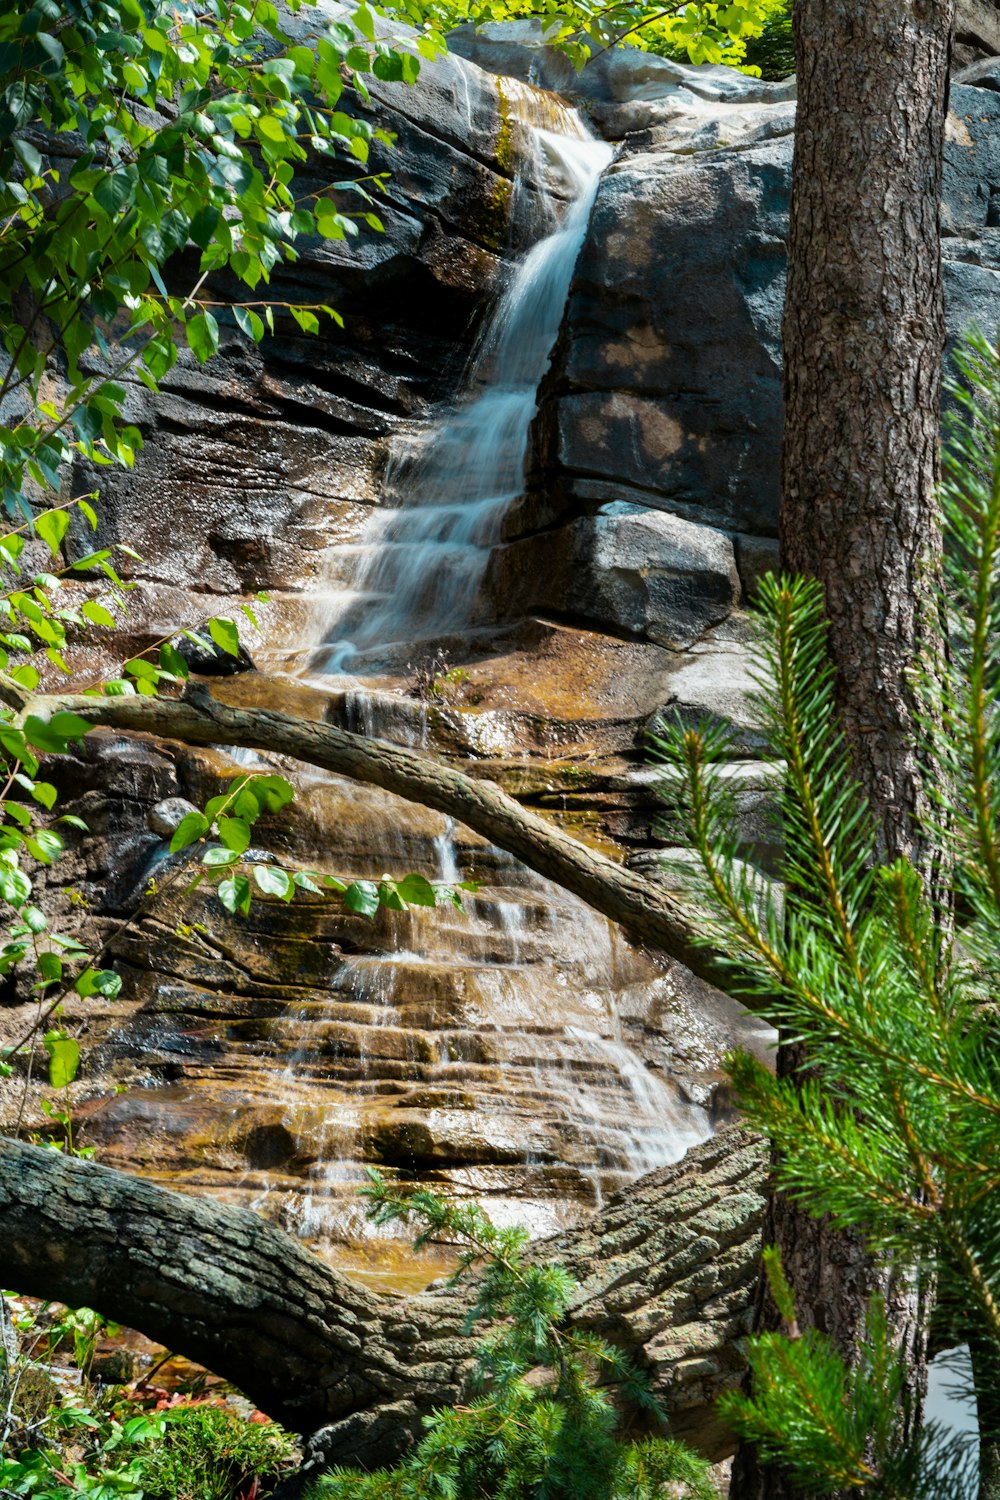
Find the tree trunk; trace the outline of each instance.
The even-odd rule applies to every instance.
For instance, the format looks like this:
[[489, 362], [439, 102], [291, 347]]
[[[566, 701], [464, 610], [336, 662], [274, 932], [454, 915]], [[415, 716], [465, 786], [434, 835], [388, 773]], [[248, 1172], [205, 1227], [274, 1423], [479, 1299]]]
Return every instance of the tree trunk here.
[[[228, 1377], [269, 1415], [308, 1435], [312, 1457], [372, 1467], [396, 1460], [418, 1433], [422, 1416], [462, 1395], [474, 1342], [462, 1330], [474, 1293], [464, 1283], [404, 1299], [374, 1293], [332, 1270], [294, 1240], [247, 1210], [175, 1193], [107, 1168], [7, 1139], [0, 1139], [0, 1284], [29, 1294], [92, 1307]], [[649, 1370], [653, 1388], [671, 1415], [671, 1429], [717, 1459], [734, 1446], [712, 1409], [719, 1394], [739, 1382], [744, 1368], [738, 1342], [746, 1334], [758, 1255], [766, 1149], [757, 1136], [732, 1125], [676, 1163], [635, 1183], [579, 1228], [537, 1243], [534, 1254], [565, 1263], [581, 1285], [570, 1318], [633, 1352]]]
[[[934, 649], [933, 590], [941, 547], [936, 503], [941, 365], [945, 344], [939, 218], [953, 0], [796, 0], [794, 16], [799, 103], [794, 155], [787, 296], [783, 329], [786, 402], [781, 545], [784, 568], [819, 578], [824, 584], [842, 721], [857, 772], [872, 806], [881, 860], [908, 855], [939, 885], [919, 836], [918, 817], [927, 810], [916, 697], [909, 675], [922, 650]], [[897, 1284], [867, 1253], [859, 1235], [836, 1233], [777, 1195], [769, 1205], [765, 1236], [779, 1246], [798, 1299], [801, 1320], [828, 1331], [848, 1357], [856, 1355], [866, 1301], [876, 1290], [887, 1297], [896, 1342], [912, 1369], [916, 1412], [926, 1381], [926, 1347], [920, 1298], [914, 1286]], [[800, 1493], [781, 1473], [763, 1470], [745, 1446], [734, 1464], [731, 1500], [797, 1500]], [[762, 1287], [755, 1308], [757, 1328], [778, 1327], [777, 1311]], [[800, 1048], [783, 1047], [778, 1072], [788, 1076], [804, 1066]]]
[[934, 639], [931, 592], [940, 551], [938, 509], [940, 385], [945, 336], [939, 226], [952, 4], [947, 0], [798, 0], [795, 15], [799, 102], [794, 158], [784, 342], [785, 423], [781, 549], [785, 569], [819, 578], [824, 585], [843, 727], [875, 815], [881, 859], [920, 855], [917, 819], [927, 810], [915, 690], [907, 678], [922, 646]]
[[711, 983], [718, 979], [711, 954], [695, 942], [696, 925], [683, 902], [662, 883], [652, 880], [574, 839], [552, 822], [522, 806], [490, 780], [472, 778], [423, 752], [360, 736], [326, 724], [266, 710], [234, 708], [219, 702], [201, 685], [189, 684], [182, 699], [23, 694], [9, 679], [0, 684], [0, 698], [22, 711], [45, 717], [69, 709], [94, 725], [176, 739], [188, 744], [241, 746], [283, 755], [371, 785], [452, 816], [621, 925], [639, 941], [656, 946]]

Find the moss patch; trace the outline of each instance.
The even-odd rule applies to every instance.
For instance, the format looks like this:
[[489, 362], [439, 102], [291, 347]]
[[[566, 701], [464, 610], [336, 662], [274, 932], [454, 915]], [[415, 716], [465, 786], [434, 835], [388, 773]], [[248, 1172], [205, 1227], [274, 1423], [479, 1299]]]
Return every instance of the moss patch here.
[[501, 77], [496, 77], [498, 99], [499, 129], [496, 142], [495, 155], [499, 170], [494, 186], [486, 205], [484, 217], [484, 241], [491, 250], [500, 251], [506, 242], [513, 194], [513, 178], [516, 154], [510, 104]]

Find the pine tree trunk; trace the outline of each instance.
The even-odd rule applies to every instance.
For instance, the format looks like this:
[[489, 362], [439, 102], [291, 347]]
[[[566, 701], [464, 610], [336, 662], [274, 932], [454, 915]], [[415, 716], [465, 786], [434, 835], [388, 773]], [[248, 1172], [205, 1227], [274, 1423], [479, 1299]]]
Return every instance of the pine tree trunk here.
[[[940, 881], [916, 829], [926, 803], [914, 695], [907, 673], [933, 639], [932, 590], [940, 546], [936, 504], [941, 366], [945, 341], [939, 217], [953, 0], [795, 0], [795, 36], [799, 105], [794, 157], [787, 298], [783, 328], [786, 408], [781, 541], [784, 568], [819, 578], [825, 587], [842, 720], [856, 767], [875, 813], [880, 858], [910, 855], [937, 889]], [[834, 1231], [776, 1194], [770, 1201], [765, 1236], [778, 1245], [799, 1300], [800, 1320], [827, 1331], [849, 1357], [857, 1351], [866, 1301], [875, 1290], [887, 1297], [898, 1347], [913, 1369], [913, 1395], [918, 1405], [926, 1382], [925, 1319], [916, 1288], [896, 1284], [868, 1255], [859, 1236]], [[734, 1465], [730, 1500], [798, 1500], [801, 1492], [778, 1472], [764, 1470], [744, 1444]], [[763, 1288], [757, 1296], [756, 1327], [777, 1327], [776, 1312]], [[784, 1047], [778, 1070], [789, 1075], [804, 1065], [800, 1049]]]

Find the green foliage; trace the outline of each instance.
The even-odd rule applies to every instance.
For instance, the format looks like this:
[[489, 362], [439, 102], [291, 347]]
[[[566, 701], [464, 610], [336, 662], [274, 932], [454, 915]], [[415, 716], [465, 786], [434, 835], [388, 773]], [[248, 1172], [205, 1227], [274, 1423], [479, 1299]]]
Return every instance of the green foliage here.
[[230, 1410], [202, 1405], [154, 1414], [129, 1415], [127, 1406], [115, 1407], [109, 1412], [83, 1404], [50, 1409], [48, 1419], [54, 1441], [71, 1437], [78, 1452], [83, 1438], [83, 1456], [69, 1461], [57, 1446], [46, 1445], [22, 1449], [15, 1458], [0, 1456], [0, 1492], [7, 1496], [31, 1496], [35, 1500], [113, 1500], [232, 1500], [258, 1480], [261, 1500], [269, 1493], [268, 1484], [288, 1465], [294, 1451], [291, 1437], [275, 1424], [259, 1425], [245, 1421]]
[[781, 7], [771, 12], [765, 21], [761, 33], [747, 42], [744, 58], [744, 71], [757, 73], [766, 80], [782, 80], [795, 72], [796, 65], [792, 21], [792, 6], [789, 0], [785, 0]]
[[[719, 765], [727, 749], [720, 733], [677, 726], [658, 741], [699, 862], [688, 890], [698, 906], [704, 942], [727, 953], [724, 983], [806, 1048], [808, 1074], [778, 1079], [745, 1053], [729, 1060], [742, 1107], [775, 1141], [777, 1183], [811, 1213], [863, 1234], [875, 1252], [937, 1293], [939, 1318], [950, 1339], [974, 1346], [983, 1390], [996, 1390], [1000, 1366], [1000, 1072], [994, 1039], [1000, 952], [1000, 814], [1000, 355], [975, 336], [960, 354], [943, 498], [948, 542], [948, 588], [939, 605], [949, 621], [951, 664], [942, 682], [931, 659], [925, 664], [928, 750], [937, 765], [935, 817], [921, 829], [945, 868], [953, 860], [958, 929], [952, 954], [949, 929], [909, 861], [879, 865], [869, 817], [838, 724], [821, 589], [815, 582], [769, 577], [760, 588], [760, 704], [772, 757], [786, 766], [778, 797], [784, 834], [783, 896], [741, 861], [736, 809]], [[854, 1372], [816, 1332], [800, 1334], [776, 1266], [771, 1276], [789, 1331], [752, 1341], [753, 1397], [731, 1396], [724, 1410], [737, 1427], [817, 1493], [848, 1489], [899, 1500], [952, 1494], [968, 1457], [930, 1428], [901, 1443], [897, 1421], [907, 1373], [894, 1365], [881, 1308], [871, 1307], [868, 1360]]]
[[[31, 1496], [35, 1500], [202, 1500], [232, 1500], [243, 1493], [266, 1497], [270, 1484], [294, 1459], [292, 1438], [276, 1423], [243, 1419], [230, 1408], [199, 1403], [145, 1411], [122, 1389], [97, 1387], [88, 1378], [98, 1338], [117, 1335], [121, 1330], [90, 1309], [21, 1306], [13, 1322], [22, 1348], [10, 1372], [8, 1410], [0, 1403], [0, 1493], [5, 1497]], [[82, 1379], [72, 1395], [66, 1395], [52, 1377], [53, 1363], [69, 1345]]]
[[497, 1228], [477, 1204], [455, 1204], [423, 1189], [405, 1195], [389, 1188], [377, 1172], [370, 1170], [369, 1214], [378, 1226], [413, 1215], [423, 1222], [416, 1246], [439, 1240], [463, 1247], [455, 1279], [478, 1266], [477, 1296], [465, 1330], [484, 1320], [490, 1327], [479, 1345], [475, 1384], [481, 1394], [467, 1404], [433, 1414], [423, 1440], [397, 1468], [368, 1475], [341, 1468], [322, 1479], [313, 1492], [314, 1500], [459, 1500], [649, 1500], [714, 1500], [717, 1494], [704, 1462], [677, 1443], [654, 1436], [630, 1443], [616, 1437], [618, 1396], [656, 1421], [661, 1416], [640, 1371], [609, 1342], [565, 1324], [577, 1285], [561, 1265], [530, 1260], [525, 1254], [529, 1234], [519, 1227]]
[[242, 1420], [230, 1410], [204, 1405], [166, 1412], [161, 1440], [149, 1446], [140, 1465], [144, 1500], [229, 1500], [245, 1491], [256, 1477], [263, 1483], [262, 1496], [281, 1469], [287, 1466], [293, 1451], [291, 1439], [276, 1423], [259, 1425]]
[[750, 1441], [758, 1445], [763, 1460], [783, 1464], [803, 1488], [820, 1492], [833, 1488], [863, 1492], [873, 1500], [923, 1500], [971, 1493], [976, 1469], [975, 1453], [966, 1439], [946, 1435], [936, 1424], [926, 1424], [913, 1444], [900, 1444], [898, 1416], [905, 1397], [906, 1370], [899, 1363], [890, 1338], [883, 1302], [874, 1300], [860, 1335], [861, 1361], [849, 1369], [828, 1338], [813, 1328], [800, 1332], [795, 1325], [794, 1305], [775, 1250], [764, 1251], [765, 1267], [776, 1301], [792, 1334], [764, 1334], [751, 1341], [748, 1352], [753, 1381], [753, 1397], [733, 1392], [723, 1403], [727, 1419]]
[[636, 0], [615, 0], [609, 5], [596, 0], [384, 0], [382, 7], [421, 29], [424, 36], [436, 41], [456, 26], [534, 17], [541, 20], [546, 41], [563, 51], [582, 69], [591, 57], [622, 40], [642, 49], [696, 63], [725, 63], [757, 74], [759, 68], [746, 65], [746, 46], [763, 34], [770, 18], [781, 13], [788, 0], [735, 0], [725, 5], [713, 0], [681, 0], [668, 6]]
[[[295, 241], [304, 234], [341, 239], [381, 226], [372, 206], [373, 179], [363, 174], [373, 137], [390, 138], [353, 111], [353, 101], [369, 99], [365, 76], [416, 79], [420, 59], [375, 37], [372, 12], [362, 3], [351, 19], [305, 21], [297, 0], [283, 18], [271, 0], [212, 0], [197, 6], [154, 0], [14, 0], [0, 12], [0, 328], [8, 360], [0, 385], [0, 490], [8, 511], [31, 516], [27, 482], [42, 490], [59, 488], [61, 468], [77, 453], [98, 464], [132, 464], [143, 439], [125, 417], [126, 375], [155, 391], [178, 357], [178, 332], [201, 363], [220, 346], [219, 310], [230, 305], [206, 291], [206, 278], [224, 270], [251, 293], [267, 283], [279, 262], [296, 259]], [[346, 160], [342, 181], [305, 195], [294, 189], [294, 174], [310, 152]], [[276, 325], [267, 299], [242, 302], [235, 319], [244, 335], [258, 341]], [[319, 305], [286, 307], [301, 328], [317, 332], [320, 315], [340, 320], [335, 310]], [[180, 293], [165, 280], [166, 267], [183, 251], [194, 252]], [[58, 545], [65, 522], [52, 517], [46, 538]]]

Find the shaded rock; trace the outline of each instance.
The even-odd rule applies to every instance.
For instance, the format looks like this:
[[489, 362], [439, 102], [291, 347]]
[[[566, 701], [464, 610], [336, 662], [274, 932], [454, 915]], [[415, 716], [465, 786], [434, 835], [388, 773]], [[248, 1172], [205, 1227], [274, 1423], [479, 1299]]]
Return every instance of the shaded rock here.
[[[752, 560], [747, 537], [775, 537], [780, 496], [779, 456], [782, 419], [780, 340], [792, 147], [787, 102], [756, 106], [760, 119], [738, 148], [691, 150], [700, 138], [713, 145], [712, 115], [684, 143], [678, 134], [649, 132], [603, 177], [550, 374], [543, 388], [533, 441], [534, 460], [525, 517], [534, 528], [625, 499], [740, 533], [748, 589], [765, 556]], [[987, 89], [953, 87], [942, 213], [948, 322], [953, 338], [974, 322], [991, 335], [1000, 320], [1000, 174], [1000, 97]], [[767, 128], [780, 132], [775, 139], [759, 140]]]
[[203, 645], [185, 636], [180, 636], [172, 643], [194, 674], [227, 677], [243, 672], [256, 670], [255, 664], [243, 641], [239, 642], [236, 655], [228, 653], [205, 636]]
[[994, 56], [1000, 53], [1000, 7], [995, 0], [959, 0], [957, 10], [952, 52], [954, 63], [958, 65], [971, 63], [986, 56]]
[[119, 1348], [95, 1355], [89, 1366], [88, 1373], [90, 1378], [106, 1385], [120, 1385], [127, 1384], [136, 1379], [141, 1370], [141, 1357], [137, 1351], [126, 1348]]
[[601, 183], [587, 243], [582, 253], [551, 378], [545, 390], [536, 427], [537, 467], [530, 480], [540, 503], [584, 507], [625, 498], [708, 523], [749, 533], [774, 532], [779, 498], [777, 465], [781, 428], [780, 321], [783, 297], [791, 143], [782, 141], [741, 151], [688, 160], [667, 152], [631, 158], [611, 168]]
[[163, 799], [150, 808], [147, 820], [150, 830], [163, 838], [170, 838], [183, 820], [189, 813], [198, 811], [194, 804], [185, 798], [178, 796]]
[[745, 644], [738, 641], [714, 640], [710, 638], [685, 655], [670, 677], [665, 713], [693, 726], [708, 723], [730, 728], [736, 752], [760, 753], [768, 747], [759, 727], [759, 714], [753, 702], [755, 687]]
[[745, 600], [752, 600], [760, 580], [770, 572], [777, 573], [779, 568], [779, 546], [776, 538], [743, 535], [738, 533], [733, 538], [737, 567]]
[[960, 71], [954, 78], [954, 83], [1000, 91], [1000, 59], [990, 56], [971, 64]]
[[573, 614], [595, 619], [616, 630], [674, 648], [691, 645], [710, 626], [725, 618], [738, 603], [740, 586], [731, 541], [723, 533], [621, 501], [604, 507], [596, 515], [575, 521], [569, 531], [568, 584], [562, 606]]

